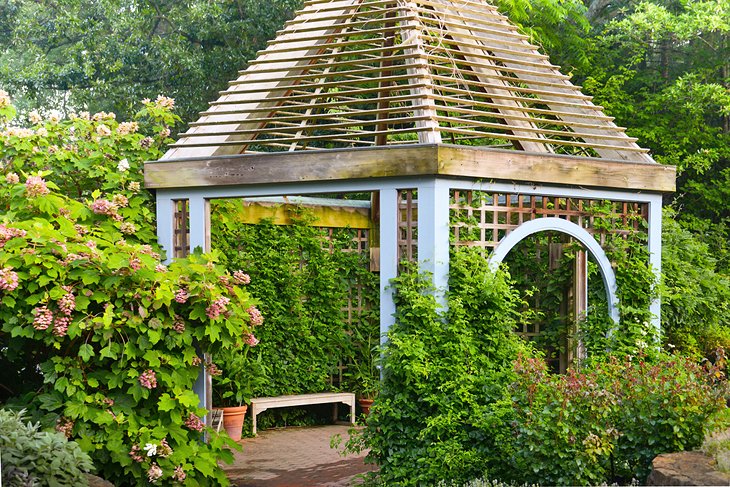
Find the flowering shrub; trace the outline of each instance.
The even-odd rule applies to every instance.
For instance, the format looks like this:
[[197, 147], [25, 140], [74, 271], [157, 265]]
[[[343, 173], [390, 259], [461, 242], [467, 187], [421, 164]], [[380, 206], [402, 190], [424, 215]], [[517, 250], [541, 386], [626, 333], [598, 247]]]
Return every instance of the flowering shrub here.
[[652, 459], [658, 454], [700, 447], [714, 414], [725, 409], [724, 356], [713, 365], [701, 366], [684, 357], [664, 356], [651, 360], [641, 355], [621, 358], [612, 357], [587, 365], [579, 371], [571, 370], [565, 375], [547, 374], [545, 363], [540, 359], [521, 358], [514, 364], [518, 379], [511, 387], [516, 413], [512, 428], [512, 460], [505, 458], [509, 480], [555, 485], [593, 485], [615, 482], [626, 485], [633, 479], [643, 482], [650, 471]]
[[[146, 103], [141, 116], [152, 116], [150, 120], [118, 125], [111, 114], [79, 115], [68, 120], [39, 120], [33, 129], [6, 128], [0, 131], [0, 159], [4, 176], [0, 181], [0, 315], [5, 387], [25, 396], [24, 400], [90, 455], [101, 475], [120, 485], [165, 484], [185, 481], [198, 486], [228, 483], [216, 462], [231, 458], [228, 440], [214, 434], [209, 444], [200, 442], [203, 426], [198, 397], [192, 390], [201, 367], [200, 353], [247, 346], [253, 331], [248, 309], [255, 304], [236, 279], [216, 264], [216, 255], [195, 254], [164, 267], [155, 248], [150, 196], [140, 190], [141, 162], [154, 157], [166, 135], [165, 121], [171, 121], [169, 98]], [[123, 231], [125, 223], [139, 229], [131, 235]], [[59, 187], [78, 198], [73, 200], [60, 192]], [[153, 137], [139, 133], [145, 125]]]

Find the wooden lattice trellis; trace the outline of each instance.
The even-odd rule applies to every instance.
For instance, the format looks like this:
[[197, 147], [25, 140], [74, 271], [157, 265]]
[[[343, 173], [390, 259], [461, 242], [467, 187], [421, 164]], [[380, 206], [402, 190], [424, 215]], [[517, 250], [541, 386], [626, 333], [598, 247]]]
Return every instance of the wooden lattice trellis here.
[[451, 194], [450, 208], [452, 224], [453, 246], [475, 246], [492, 250], [506, 235], [524, 222], [544, 217], [559, 217], [576, 224], [592, 234], [598, 234], [600, 244], [605, 244], [605, 232], [595, 224], [597, 220], [607, 218], [605, 214], [598, 215], [598, 208], [605, 209], [607, 203], [610, 209], [608, 217], [620, 221], [620, 228], [612, 231], [621, 234], [627, 234], [631, 231], [636, 231], [645, 226], [648, 218], [648, 205], [644, 203], [610, 201], [582, 198], [571, 198], [552, 196], [481, 192], [466, 190], [454, 190]]

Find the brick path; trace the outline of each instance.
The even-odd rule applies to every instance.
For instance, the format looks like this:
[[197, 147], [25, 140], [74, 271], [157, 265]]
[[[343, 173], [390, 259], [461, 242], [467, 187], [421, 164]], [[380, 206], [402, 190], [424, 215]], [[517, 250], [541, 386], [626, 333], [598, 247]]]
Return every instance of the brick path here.
[[[348, 437], [349, 426], [333, 425], [310, 427], [293, 427], [260, 431], [257, 438], [246, 438], [241, 441], [243, 452], [235, 452], [235, 459], [233, 464], [223, 466], [232, 484], [238, 487], [314, 487], [318, 486], [341, 487], [357, 484], [356, 475], [374, 469], [373, 465], [367, 465], [362, 461], [365, 454], [342, 456], [335, 450], [330, 447], [330, 437], [339, 433], [345, 441]], [[337, 450], [342, 450], [342, 444]]]

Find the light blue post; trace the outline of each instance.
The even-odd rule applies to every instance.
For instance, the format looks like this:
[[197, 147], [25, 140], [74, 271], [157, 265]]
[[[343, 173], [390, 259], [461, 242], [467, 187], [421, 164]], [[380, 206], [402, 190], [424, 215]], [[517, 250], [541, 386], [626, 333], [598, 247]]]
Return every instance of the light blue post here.
[[381, 189], [379, 198], [380, 206], [380, 324], [381, 345], [386, 341], [388, 331], [394, 322], [395, 305], [393, 299], [393, 291], [390, 285], [390, 280], [397, 277], [398, 261], [398, 190], [394, 188]]
[[[189, 235], [190, 254], [198, 247], [204, 252], [209, 251], [209, 207], [207, 199], [202, 196], [191, 194], [189, 201], [189, 225], [190, 237]], [[212, 380], [203, 363], [201, 365], [200, 372], [193, 389], [199, 398], [199, 407], [208, 409], [212, 409]], [[209, 424], [210, 419], [210, 414], [203, 418], [206, 424]], [[204, 360], [206, 355], [202, 350]]]
[[437, 300], [446, 309], [446, 301], [445, 294], [448, 287], [450, 231], [449, 220], [449, 186], [447, 180], [433, 179], [421, 183], [417, 186], [418, 192], [418, 254], [419, 264], [421, 269], [432, 274]]
[[165, 263], [169, 263], [172, 259], [174, 250], [173, 236], [174, 218], [174, 204], [172, 198], [163, 191], [158, 189], [156, 197], [157, 232], [158, 242], [163, 249], [165, 254]]
[[[662, 195], [652, 195], [649, 202], [649, 215], [648, 219], [649, 226], [648, 230], [649, 234], [648, 243], [649, 261], [658, 283], [661, 276], [661, 249], [662, 227]], [[652, 302], [650, 306], [650, 311], [652, 315], [652, 324], [655, 328], [658, 334], [661, 330], [660, 298], [657, 296]]]

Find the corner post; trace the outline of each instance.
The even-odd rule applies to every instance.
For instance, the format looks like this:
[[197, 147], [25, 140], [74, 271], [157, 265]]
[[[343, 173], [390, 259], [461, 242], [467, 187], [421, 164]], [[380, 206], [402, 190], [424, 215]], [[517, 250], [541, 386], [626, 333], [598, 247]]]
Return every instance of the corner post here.
[[[652, 195], [651, 199], [649, 203], [648, 230], [648, 240], [649, 262], [654, 273], [658, 285], [661, 278], [662, 230], [662, 195]], [[652, 317], [652, 323], [658, 334], [661, 330], [661, 301], [659, 295], [652, 300], [650, 306], [650, 310]]]
[[173, 235], [174, 231], [174, 203], [172, 198], [166, 194], [164, 190], [158, 190], [156, 196], [157, 233], [158, 242], [164, 251], [165, 259], [165, 263], [171, 262], [173, 257], [174, 249]]
[[388, 188], [380, 190], [380, 267], [380, 344], [384, 344], [387, 338], [387, 334], [394, 322], [395, 306], [393, 296], [393, 290], [390, 286], [390, 280], [398, 276], [398, 190], [394, 188]]
[[[191, 194], [189, 198], [189, 229], [190, 233], [189, 242], [189, 251], [192, 254], [196, 248], [200, 248], [204, 253], [210, 251], [210, 208], [208, 199], [201, 195], [195, 194]], [[204, 362], [200, 367], [199, 375], [194, 385], [193, 389], [199, 398], [199, 407], [212, 411], [212, 379], [205, 367], [205, 363], [209, 357], [204, 350], [202, 350]], [[204, 419], [206, 425], [211, 425], [212, 418], [210, 412]]]
[[449, 186], [446, 180], [436, 178], [418, 185], [418, 257], [421, 270], [429, 272], [432, 276], [436, 299], [445, 309], [447, 308], [446, 293], [448, 286], [450, 240], [449, 209]]

